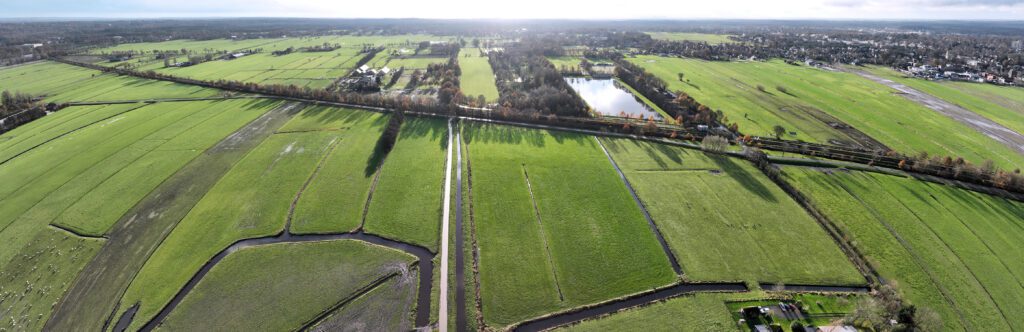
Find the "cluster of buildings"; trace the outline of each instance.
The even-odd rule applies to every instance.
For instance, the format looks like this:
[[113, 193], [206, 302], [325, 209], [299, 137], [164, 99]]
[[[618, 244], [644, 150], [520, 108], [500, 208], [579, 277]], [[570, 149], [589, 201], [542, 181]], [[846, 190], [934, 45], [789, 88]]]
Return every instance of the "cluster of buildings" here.
[[340, 80], [339, 85], [344, 87], [348, 90], [352, 91], [367, 92], [378, 92], [382, 89], [380, 87], [384, 77], [392, 72], [392, 70], [386, 66], [382, 68], [376, 69], [364, 64], [352, 72], [349, 77]]
[[934, 80], [944, 80], [963, 81], [1004, 85], [1019, 85], [1024, 86], [1024, 78], [1012, 75], [1012, 79], [986, 72], [976, 72], [963, 68], [934, 66], [928, 65], [922, 65], [920, 66], [910, 66], [905, 69], [904, 73], [915, 77]]

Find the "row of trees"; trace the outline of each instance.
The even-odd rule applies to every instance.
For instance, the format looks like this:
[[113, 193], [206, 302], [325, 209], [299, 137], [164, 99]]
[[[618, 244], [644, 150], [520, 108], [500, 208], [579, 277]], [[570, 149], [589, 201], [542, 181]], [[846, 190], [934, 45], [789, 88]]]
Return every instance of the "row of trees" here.
[[683, 126], [704, 125], [711, 127], [724, 126], [734, 133], [738, 133], [738, 124], [727, 124], [727, 119], [721, 111], [714, 111], [710, 108], [700, 103], [684, 92], [679, 91], [674, 94], [668, 91], [666, 82], [660, 78], [648, 72], [643, 68], [623, 59], [619, 54], [606, 54], [614, 59], [616, 66], [615, 75], [621, 80], [632, 87], [674, 118], [678, 124]]
[[41, 103], [37, 97], [28, 94], [16, 92], [12, 92], [5, 90], [0, 95], [0, 134], [4, 133], [24, 124], [44, 116], [49, 112], [54, 112], [67, 105], [53, 103], [45, 104]]
[[936, 156], [930, 156], [924, 151], [915, 156], [905, 157], [899, 163], [900, 168], [906, 170], [974, 183], [979, 183], [1019, 193], [1024, 193], [1024, 176], [1019, 168], [1011, 171], [998, 169], [991, 160], [986, 160], [979, 165], [965, 161], [962, 157]]

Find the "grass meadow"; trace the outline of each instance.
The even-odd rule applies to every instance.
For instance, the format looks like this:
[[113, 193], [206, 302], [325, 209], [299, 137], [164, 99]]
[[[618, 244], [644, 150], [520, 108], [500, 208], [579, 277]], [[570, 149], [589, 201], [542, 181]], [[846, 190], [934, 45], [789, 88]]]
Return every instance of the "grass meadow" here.
[[932, 81], [907, 77], [887, 67], [865, 67], [868, 72], [886, 79], [895, 81], [965, 108], [1019, 133], [1024, 133], [1024, 89], [1013, 87], [964, 82], [940, 81]]
[[326, 158], [321, 169], [297, 203], [292, 224], [292, 233], [334, 233], [354, 231], [360, 227], [365, 206], [375, 173], [374, 158], [377, 154], [375, 148], [388, 119], [388, 115], [357, 110], [327, 107], [312, 107], [306, 109], [283, 127], [280, 131], [316, 131], [323, 130], [340, 132], [341, 139]]
[[799, 205], [769, 179], [745, 160], [708, 154], [696, 150], [625, 139], [602, 139], [606, 146], [636, 190], [676, 256], [687, 279], [698, 281], [719, 281], [738, 280], [775, 283], [849, 285], [860, 285], [866, 282], [820, 225]]
[[488, 102], [496, 102], [499, 96], [495, 81], [495, 77], [492, 69], [486, 56], [481, 56], [479, 49], [470, 48], [462, 51], [459, 57], [459, 64], [462, 71], [460, 78], [460, 86], [463, 94], [469, 97], [474, 97], [483, 95]]
[[698, 33], [672, 32], [645, 32], [654, 39], [658, 40], [679, 41], [704, 42], [712, 45], [732, 43], [736, 43], [737, 42], [731, 39], [729, 35]]
[[330, 146], [339, 140], [338, 134], [329, 132], [278, 133], [268, 138], [236, 164], [203, 198], [165, 239], [142, 268], [122, 298], [122, 303], [142, 303], [133, 321], [133, 329], [154, 316], [206, 261], [238, 240], [277, 234], [283, 232], [291, 203]]
[[786, 177], [847, 234], [868, 258], [869, 262], [913, 304], [935, 310], [942, 318], [947, 330], [953, 331], [986, 329], [997, 330], [1013, 330], [1022, 328], [1020, 320], [1008, 319], [1024, 307], [1024, 265], [1019, 258], [1024, 238], [1024, 227], [1019, 216], [1024, 215], [1024, 205], [990, 196], [902, 177], [840, 170], [826, 171], [807, 168], [786, 167]]
[[498, 328], [530, 318], [591, 303], [599, 302], [669, 284], [676, 280], [667, 258], [627, 190], [593, 137], [504, 126], [472, 124], [464, 130], [472, 166], [473, 216], [480, 254], [480, 284], [485, 324]]
[[359, 289], [371, 285], [375, 280], [404, 271], [415, 261], [415, 257], [387, 248], [356, 241], [336, 241], [301, 243], [283, 243], [242, 249], [229, 255], [212, 269], [168, 316], [158, 330], [296, 330], [336, 304], [355, 295]]
[[[447, 122], [441, 119], [406, 117], [394, 147], [384, 160], [377, 186], [375, 190], [366, 216], [365, 231], [385, 237], [415, 244], [425, 247], [434, 252], [438, 251], [441, 220], [443, 188], [448, 139]], [[376, 169], [366, 169], [367, 174]]]
[[[0, 272], [5, 276], [0, 285], [5, 291], [30, 291], [35, 295], [4, 301], [23, 309], [7, 311], [16, 330], [39, 329], [55, 303], [103, 243], [102, 237], [122, 215], [157, 185], [183, 165], [222, 138], [275, 105], [259, 105], [246, 101], [158, 103], [141, 108], [137, 105], [113, 105], [97, 107], [70, 108], [68, 113], [45, 117], [0, 137], [27, 135], [29, 140], [54, 139], [0, 165], [0, 173], [6, 194], [0, 206], [3, 211], [3, 225], [0, 229]], [[49, 225], [50, 224], [98, 238], [82, 238]], [[100, 121], [90, 112], [104, 112], [101, 117], [115, 116]], [[178, 145], [182, 137], [187, 137], [188, 145]]]
[[45, 101], [52, 102], [137, 100], [156, 98], [184, 98], [209, 97], [217, 95], [217, 90], [175, 83], [108, 74], [93, 70], [60, 63], [46, 61], [26, 65], [0, 69], [0, 89], [43, 96]]
[[[772, 126], [780, 125], [797, 135], [786, 134], [785, 138], [816, 142], [828, 142], [832, 140], [851, 142], [853, 138], [833, 128], [813, 115], [822, 112], [851, 126], [899, 152], [913, 154], [923, 151], [933, 155], [960, 156], [977, 164], [989, 158], [999, 166], [1012, 169], [1024, 164], [1024, 157], [986, 136], [956, 121], [895, 94], [894, 90], [856, 75], [788, 64], [779, 61], [759, 62], [719, 62], [651, 56], [640, 56], [628, 59], [668, 82], [670, 90], [681, 90], [715, 110], [721, 110], [731, 122], [737, 122], [741, 132], [753, 135], [771, 136]], [[679, 81], [677, 75], [684, 72], [684, 81]], [[764, 86], [765, 92], [758, 90], [756, 86]], [[779, 91], [776, 87], [783, 87], [786, 92]]]

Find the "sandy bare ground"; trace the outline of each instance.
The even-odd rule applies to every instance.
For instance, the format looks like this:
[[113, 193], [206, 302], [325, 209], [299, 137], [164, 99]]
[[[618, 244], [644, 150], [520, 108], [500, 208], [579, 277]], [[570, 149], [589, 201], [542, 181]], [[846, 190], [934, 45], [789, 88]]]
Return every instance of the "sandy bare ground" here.
[[894, 81], [877, 76], [861, 70], [849, 70], [852, 72], [863, 77], [887, 86], [901, 92], [903, 97], [942, 114], [966, 125], [999, 142], [1020, 154], [1024, 155], [1024, 136], [991, 120], [960, 106]]

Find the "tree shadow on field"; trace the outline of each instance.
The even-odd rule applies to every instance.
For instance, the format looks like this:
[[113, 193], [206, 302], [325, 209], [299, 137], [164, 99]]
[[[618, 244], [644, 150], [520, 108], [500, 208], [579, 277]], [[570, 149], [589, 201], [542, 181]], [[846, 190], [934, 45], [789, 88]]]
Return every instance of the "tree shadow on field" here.
[[668, 145], [627, 139], [602, 139], [603, 142], [608, 151], [614, 155], [624, 152], [632, 148], [633, 149], [641, 150], [657, 164], [660, 169], [667, 169], [671, 166], [667, 160], [671, 160], [672, 163], [679, 164], [683, 162], [684, 151], [680, 148], [675, 148]]
[[[421, 138], [429, 136], [431, 140], [437, 141], [439, 151], [446, 151], [448, 143], [447, 136], [447, 121], [442, 119], [423, 118], [413, 117], [406, 115], [394, 144], [390, 149], [386, 148], [387, 143], [385, 139], [386, 131], [382, 132], [380, 137], [377, 141], [372, 154], [367, 160], [367, 164], [364, 170], [364, 176], [369, 176], [375, 173], [378, 168], [381, 167], [387, 155], [405, 139]], [[382, 117], [382, 121], [385, 126], [389, 117]]]
[[713, 154], [706, 154], [710, 160], [716, 164], [722, 171], [740, 184], [745, 189], [765, 200], [771, 202], [778, 202], [778, 198], [758, 179], [746, 169], [737, 164], [731, 157]]
[[[337, 122], [340, 128], [350, 127], [357, 124], [373, 127], [384, 126], [387, 122], [388, 116], [376, 116], [380, 113], [347, 108], [327, 106], [314, 106], [306, 109], [295, 117], [301, 118], [314, 118], [315, 123], [322, 125]], [[372, 121], [367, 121], [372, 118]]]
[[471, 123], [464, 132], [464, 138], [467, 143], [478, 141], [485, 144], [491, 143], [516, 145], [525, 143], [535, 147], [544, 147], [546, 143], [544, 131], [513, 126], [503, 125]]

